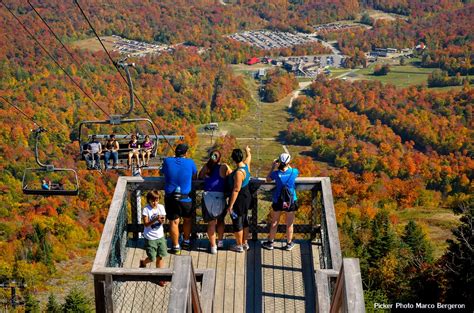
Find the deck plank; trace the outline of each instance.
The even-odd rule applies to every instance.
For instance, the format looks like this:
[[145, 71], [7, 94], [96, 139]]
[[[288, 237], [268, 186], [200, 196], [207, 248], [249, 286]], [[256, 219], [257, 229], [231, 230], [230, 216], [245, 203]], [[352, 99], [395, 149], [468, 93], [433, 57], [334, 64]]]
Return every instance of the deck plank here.
[[301, 243], [296, 245], [292, 252], [292, 264], [294, 269], [299, 269], [299, 271], [293, 273], [293, 283], [295, 303], [295, 312], [304, 312], [305, 310], [304, 295], [305, 297], [304, 280], [302, 269], [301, 271], [302, 266]]
[[224, 250], [218, 250], [218, 254], [216, 257], [216, 274], [215, 295], [213, 308], [213, 312], [219, 313], [224, 311], [225, 282], [226, 278], [225, 276], [226, 272], [226, 263], [227, 255], [228, 251]]
[[194, 241], [191, 249], [189, 252], [189, 254], [192, 258], [192, 262], [194, 269], [197, 269], [198, 267], [198, 260], [200, 256], [200, 245], [205, 243], [201, 240], [197, 240], [195, 241]]
[[285, 312], [285, 302], [286, 292], [284, 284], [284, 271], [282, 268], [283, 263], [282, 261], [284, 252], [288, 252], [282, 250], [282, 244], [283, 243], [279, 242], [274, 244], [281, 246], [273, 250], [273, 265], [267, 265], [273, 267], [274, 283], [274, 288], [273, 290], [275, 307], [274, 308], [275, 312]]
[[316, 312], [315, 301], [315, 285], [314, 278], [315, 276], [313, 268], [313, 263], [310, 242], [306, 241], [301, 243], [302, 274], [307, 279], [304, 279], [305, 303], [305, 312]]
[[255, 308], [255, 295], [257, 286], [256, 283], [258, 273], [255, 272], [257, 267], [255, 263], [255, 257], [256, 253], [260, 253], [260, 251], [256, 251], [255, 247], [258, 245], [253, 241], [249, 241], [250, 250], [246, 253], [246, 258], [245, 282], [246, 280], [245, 289], [246, 298], [245, 307], [245, 312], [252, 312]]
[[197, 262], [197, 268], [203, 269], [207, 268], [207, 264], [209, 255], [210, 255], [209, 245], [210, 245], [208, 240], [200, 240], [199, 250], [199, 254]]
[[300, 274], [297, 268], [294, 267], [292, 262], [293, 256], [295, 252], [296, 247], [291, 251], [283, 251], [282, 258], [282, 266], [284, 270], [283, 273], [283, 278], [285, 290], [285, 294], [287, 295], [284, 300], [284, 308], [285, 312], [296, 312], [295, 302], [294, 295], [295, 297], [294, 286], [294, 276]]
[[234, 312], [241, 313], [245, 313], [245, 303], [246, 295], [245, 291], [246, 277], [246, 255], [248, 252], [242, 253], [235, 253], [235, 269], [234, 306]]
[[260, 241], [256, 241], [254, 247], [255, 252], [254, 271], [254, 293], [255, 301], [253, 308], [252, 308], [246, 312], [252, 311], [259, 312], [263, 312], [263, 300], [262, 296], [263, 286], [262, 258], [262, 250]]
[[271, 268], [273, 261], [273, 250], [262, 249], [262, 271], [263, 281], [262, 292], [263, 312], [275, 312], [275, 303], [273, 295], [274, 291], [273, 287], [274, 285], [273, 268]]
[[235, 281], [235, 272], [236, 254], [238, 253], [231, 251], [227, 251], [226, 265], [225, 278], [224, 289], [225, 287], [224, 294], [224, 312], [228, 312], [234, 308], [234, 303]]

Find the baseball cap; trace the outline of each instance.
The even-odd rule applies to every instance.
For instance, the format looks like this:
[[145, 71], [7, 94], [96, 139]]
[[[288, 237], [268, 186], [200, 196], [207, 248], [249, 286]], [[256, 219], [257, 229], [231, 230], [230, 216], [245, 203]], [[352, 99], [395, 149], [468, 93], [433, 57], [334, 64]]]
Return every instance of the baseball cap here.
[[179, 144], [176, 146], [175, 153], [178, 156], [186, 154], [186, 153], [188, 149], [188, 145], [186, 144]]
[[290, 154], [286, 153], [282, 153], [279, 157], [279, 161], [282, 163], [287, 164], [290, 162], [291, 158]]

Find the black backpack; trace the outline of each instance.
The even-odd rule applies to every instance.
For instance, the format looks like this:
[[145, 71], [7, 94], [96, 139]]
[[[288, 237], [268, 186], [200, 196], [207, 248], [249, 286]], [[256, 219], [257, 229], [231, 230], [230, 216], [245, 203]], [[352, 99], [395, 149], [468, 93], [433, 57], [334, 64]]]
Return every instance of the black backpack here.
[[293, 193], [290, 188], [288, 188], [287, 184], [288, 182], [291, 178], [293, 174], [293, 170], [292, 168], [292, 172], [287, 180], [284, 184], [281, 190], [278, 199], [278, 203], [277, 201], [278, 206], [284, 210], [287, 210], [291, 208], [294, 204], [294, 198]]

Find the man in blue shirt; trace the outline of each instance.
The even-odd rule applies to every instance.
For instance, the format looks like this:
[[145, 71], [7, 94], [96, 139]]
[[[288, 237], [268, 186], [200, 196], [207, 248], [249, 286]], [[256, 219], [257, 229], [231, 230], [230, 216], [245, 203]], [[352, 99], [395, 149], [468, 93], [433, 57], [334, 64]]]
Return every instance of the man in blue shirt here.
[[179, 236], [179, 225], [180, 217], [183, 217], [183, 235], [184, 239], [181, 245], [186, 249], [190, 247], [190, 236], [192, 224], [191, 216], [193, 212], [192, 201], [189, 195], [192, 185], [192, 180], [197, 178], [197, 169], [193, 160], [186, 158], [188, 147], [186, 144], [178, 144], [175, 150], [175, 157], [169, 157], [164, 159], [161, 172], [165, 178], [165, 205], [166, 215], [169, 221], [170, 227], [170, 235], [173, 246], [171, 252], [176, 254], [180, 254]]

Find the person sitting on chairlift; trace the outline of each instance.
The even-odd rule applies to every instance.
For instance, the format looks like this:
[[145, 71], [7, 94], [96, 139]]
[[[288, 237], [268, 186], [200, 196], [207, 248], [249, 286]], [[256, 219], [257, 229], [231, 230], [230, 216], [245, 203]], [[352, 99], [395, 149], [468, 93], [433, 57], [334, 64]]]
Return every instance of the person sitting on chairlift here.
[[143, 166], [148, 166], [150, 159], [150, 158], [154, 145], [153, 140], [152, 142], [149, 135], [146, 135], [144, 141], [141, 146], [142, 147], [142, 151], [141, 153], [143, 161]]
[[105, 148], [104, 159], [105, 170], [107, 170], [109, 166], [109, 161], [112, 156], [113, 162], [113, 168], [115, 169], [117, 168], [118, 160], [118, 156], [119, 144], [115, 138], [115, 134], [111, 134], [107, 140], [105, 144]]
[[[96, 135], [92, 135], [91, 141], [88, 144], [88, 153], [84, 154], [87, 164], [88, 169], [100, 169], [100, 156], [102, 152], [102, 146], [100, 142], [97, 139]], [[85, 149], [84, 152], [86, 151]]]
[[140, 145], [137, 140], [137, 136], [134, 134], [131, 135], [131, 140], [128, 145], [128, 148], [132, 150], [128, 153], [128, 167], [131, 168], [132, 162], [132, 158], [135, 157], [137, 162], [137, 165], [139, 168], [140, 164], [139, 153], [140, 149]]
[[49, 182], [45, 179], [42, 180], [42, 184], [41, 186], [42, 190], [50, 190], [51, 183]]
[[51, 190], [64, 190], [64, 186], [63, 183], [59, 182], [58, 183], [50, 184], [51, 186]]

